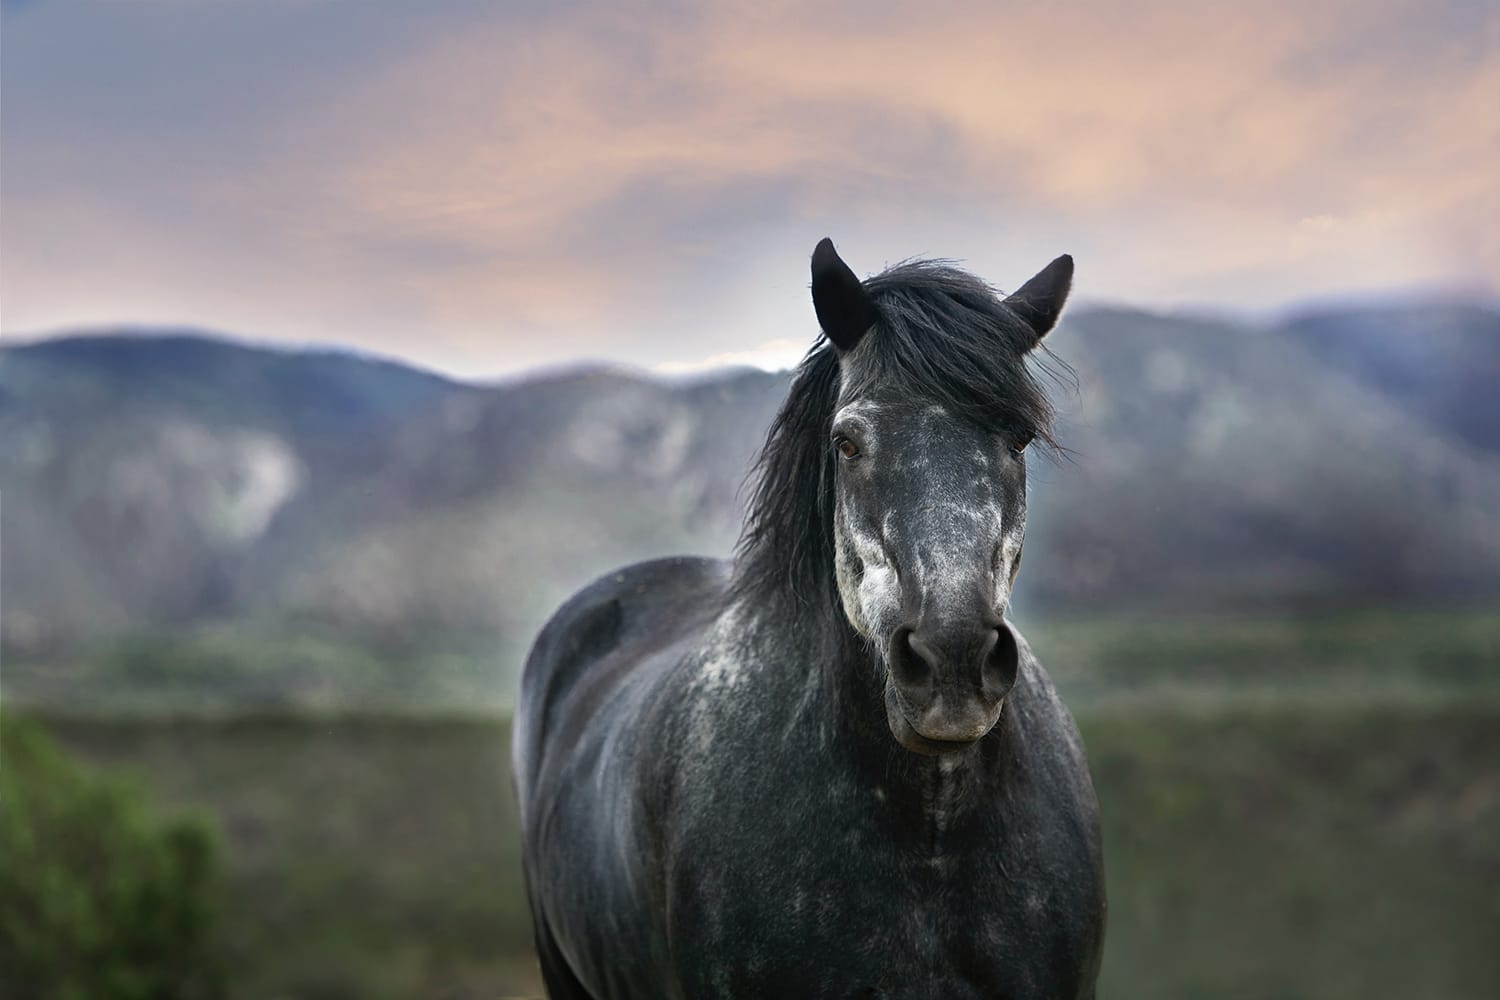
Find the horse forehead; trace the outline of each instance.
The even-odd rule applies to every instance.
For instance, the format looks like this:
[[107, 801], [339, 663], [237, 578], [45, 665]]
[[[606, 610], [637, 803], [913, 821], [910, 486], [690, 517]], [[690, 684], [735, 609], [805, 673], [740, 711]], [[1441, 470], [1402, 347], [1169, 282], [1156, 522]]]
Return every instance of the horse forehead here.
[[837, 406], [834, 415], [834, 422], [850, 419], [872, 419], [877, 418], [888, 409], [888, 405], [877, 400], [866, 398], [860, 398]]
[[913, 398], [909, 394], [886, 390], [862, 394], [854, 398], [840, 400], [835, 408], [835, 417], [840, 418], [848, 416], [888, 416], [898, 419], [904, 424], [916, 423], [923, 426], [953, 420], [952, 415], [945, 405], [935, 401]]
[[887, 540], [910, 544], [965, 543], [990, 536], [997, 530], [1015, 529], [1014, 491], [1008, 489], [999, 461], [991, 456], [983, 441], [963, 440], [926, 448], [920, 441], [908, 440], [886, 452], [887, 463], [881, 474], [884, 515], [880, 524]]
[[946, 406], [933, 402], [914, 401], [897, 411], [895, 407], [887, 406], [888, 423], [900, 430], [900, 436], [907, 447], [927, 448], [934, 455], [960, 457], [966, 462], [980, 461], [987, 465], [989, 460], [989, 443], [992, 435], [980, 427], [958, 416]]
[[874, 439], [878, 459], [874, 482], [887, 510], [925, 511], [936, 524], [972, 529], [976, 522], [996, 520], [1005, 504], [1004, 469], [992, 434], [955, 414], [939, 402], [917, 398], [895, 398], [879, 394], [857, 398], [836, 408], [834, 421], [857, 420]]
[[1001, 488], [999, 467], [992, 443], [984, 432], [941, 415], [922, 413], [905, 426], [894, 431], [885, 443], [886, 469], [893, 477], [904, 480], [921, 494], [923, 503], [947, 501], [970, 505], [994, 497]]

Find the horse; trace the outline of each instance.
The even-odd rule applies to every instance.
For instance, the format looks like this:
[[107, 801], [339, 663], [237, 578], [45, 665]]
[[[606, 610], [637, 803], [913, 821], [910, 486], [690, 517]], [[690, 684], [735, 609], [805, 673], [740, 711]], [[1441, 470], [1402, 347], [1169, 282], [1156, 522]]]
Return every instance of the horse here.
[[552, 1000], [624, 998], [1093, 998], [1099, 969], [1106, 910], [1098, 804], [1077, 727], [1027, 643], [1006, 615], [1022, 558], [1028, 451], [1059, 448], [1033, 351], [1056, 322], [1072, 283], [1073, 258], [1060, 256], [1008, 297], [945, 260], [908, 260], [862, 282], [825, 238], [812, 254], [812, 300], [822, 335], [803, 360], [767, 436], [734, 559], [665, 558], [608, 573], [569, 599], [542, 628], [524, 666], [511, 746], [528, 896], [541, 972]]

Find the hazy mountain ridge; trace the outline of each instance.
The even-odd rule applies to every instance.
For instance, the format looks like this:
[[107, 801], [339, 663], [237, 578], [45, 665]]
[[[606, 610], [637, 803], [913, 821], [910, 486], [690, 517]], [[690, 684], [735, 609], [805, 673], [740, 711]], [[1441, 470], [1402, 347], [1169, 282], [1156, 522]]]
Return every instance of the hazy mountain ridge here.
[[1469, 442], [1459, 435], [1456, 414], [1420, 412], [1357, 364], [1340, 361], [1340, 353], [1357, 353], [1357, 341], [1318, 351], [1284, 329], [1254, 329], [1220, 321], [1160, 318], [1129, 311], [1081, 312], [1058, 333], [1052, 347], [1075, 364], [1082, 393], [1063, 430], [1075, 462], [1062, 472], [1037, 506], [1049, 557], [1058, 560], [1060, 572], [1031, 578], [1043, 602], [1106, 604], [1122, 593], [1169, 607], [1295, 608], [1304, 602], [1425, 601], [1494, 592], [1500, 584], [1497, 501], [1500, 497], [1499, 441]]
[[[612, 565], [664, 551], [727, 552], [739, 527], [741, 483], [787, 383], [786, 376], [743, 371], [673, 382], [615, 370], [575, 370], [487, 386], [462, 383], [352, 353], [275, 351], [203, 337], [104, 337], [53, 339], [0, 351], [0, 487], [3, 491], [4, 639], [9, 648], [40, 651], [124, 631], [231, 621], [269, 628], [331, 627], [379, 644], [443, 640], [520, 645], [567, 591]], [[1120, 310], [1076, 310], [1048, 343], [1078, 371], [1078, 394], [1059, 393], [1068, 463], [1033, 462], [1032, 526], [1019, 600], [1027, 609], [1090, 610], [1153, 606], [1192, 610], [1500, 595], [1500, 441], [1482, 388], [1500, 353], [1500, 316], [1491, 310], [1443, 307], [1445, 311], [1329, 310], [1273, 329]], [[1433, 350], [1410, 350], [1424, 330], [1435, 330]]]
[[1469, 303], [1411, 304], [1397, 306], [1307, 310], [1295, 314], [1283, 327], [1289, 335], [1324, 360], [1353, 373], [1412, 414], [1427, 419], [1472, 446], [1491, 452], [1500, 451], [1500, 311]]

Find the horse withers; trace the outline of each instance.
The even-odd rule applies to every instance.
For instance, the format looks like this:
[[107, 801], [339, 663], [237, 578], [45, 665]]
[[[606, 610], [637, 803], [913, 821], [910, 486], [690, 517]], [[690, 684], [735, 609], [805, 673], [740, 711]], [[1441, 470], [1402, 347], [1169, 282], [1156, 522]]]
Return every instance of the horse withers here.
[[525, 665], [512, 749], [527, 883], [540, 964], [552, 998], [1088, 998], [1095, 994], [1105, 915], [1098, 809], [1080, 738], [1046, 673], [1005, 615], [1020, 564], [1026, 517], [1026, 452], [1052, 446], [1050, 406], [1028, 357], [1056, 321], [1072, 281], [1072, 258], [1059, 257], [1008, 298], [945, 262], [911, 261], [861, 282], [824, 239], [812, 255], [812, 298], [824, 336], [804, 360], [768, 436], [735, 561], [673, 558], [624, 567], [576, 594], [543, 628]]

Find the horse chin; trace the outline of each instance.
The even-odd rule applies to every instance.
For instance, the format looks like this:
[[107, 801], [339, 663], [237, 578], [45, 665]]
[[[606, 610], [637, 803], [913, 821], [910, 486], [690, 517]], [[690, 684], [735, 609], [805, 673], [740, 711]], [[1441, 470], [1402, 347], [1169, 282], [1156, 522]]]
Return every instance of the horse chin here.
[[[907, 750], [927, 756], [942, 756], [960, 753], [975, 745], [983, 736], [970, 740], [939, 740], [923, 736], [907, 718], [900, 705], [893, 687], [887, 686], [885, 700], [889, 726], [896, 741]], [[999, 707], [997, 707], [996, 722], [999, 716]]]

